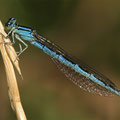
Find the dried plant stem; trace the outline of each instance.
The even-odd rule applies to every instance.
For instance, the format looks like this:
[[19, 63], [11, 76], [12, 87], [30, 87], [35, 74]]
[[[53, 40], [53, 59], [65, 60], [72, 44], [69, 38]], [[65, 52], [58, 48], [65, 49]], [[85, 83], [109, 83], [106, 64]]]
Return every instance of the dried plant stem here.
[[[20, 74], [21, 74], [19, 66], [18, 60], [14, 60], [18, 57], [17, 56], [14, 49], [11, 45], [7, 44], [4, 44], [4, 42], [10, 42], [10, 40], [8, 39], [3, 39], [5, 38], [0, 35], [0, 48], [2, 55], [5, 66], [6, 73], [7, 77], [8, 88], [9, 96], [11, 104], [11, 105], [13, 109], [16, 113], [17, 119], [20, 120], [27, 120], [27, 119], [24, 112], [20, 99], [20, 98], [17, 82], [13, 66], [14, 63], [15, 66]], [[2, 24], [0, 21], [0, 33], [4, 34], [6, 37], [6, 32], [5, 34], [4, 29]], [[13, 64], [11, 63], [13, 62]]]

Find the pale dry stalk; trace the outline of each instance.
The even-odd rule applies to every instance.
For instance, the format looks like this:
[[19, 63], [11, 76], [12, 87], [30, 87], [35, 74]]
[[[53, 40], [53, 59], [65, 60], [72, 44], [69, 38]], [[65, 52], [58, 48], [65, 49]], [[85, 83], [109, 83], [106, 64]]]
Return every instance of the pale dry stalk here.
[[[4, 44], [4, 42], [10, 42], [10, 40], [8, 39], [6, 39], [0, 35], [0, 49], [3, 59], [5, 67], [7, 77], [8, 89], [9, 96], [11, 104], [11, 105], [13, 109], [16, 113], [17, 119], [20, 120], [27, 120], [27, 119], [24, 112], [21, 102], [19, 92], [16, 78], [15, 73], [13, 66], [13, 63], [19, 73], [21, 76], [21, 70], [20, 72], [19, 64], [17, 59], [17, 55], [13, 47], [11, 46], [13, 45], [8, 44]], [[0, 33], [1, 33], [5, 36], [6, 36], [6, 32], [5, 34], [4, 29], [2, 24], [0, 21]]]

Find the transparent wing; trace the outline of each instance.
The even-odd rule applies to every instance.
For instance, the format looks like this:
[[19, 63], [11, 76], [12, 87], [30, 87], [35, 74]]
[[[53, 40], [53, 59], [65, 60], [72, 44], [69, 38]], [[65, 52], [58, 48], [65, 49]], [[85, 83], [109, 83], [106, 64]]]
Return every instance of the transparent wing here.
[[76, 71], [66, 66], [59, 61], [59, 60], [52, 58], [52, 59], [56, 64], [59, 69], [63, 72], [68, 79], [69, 79], [75, 84], [84, 90], [92, 93], [95, 94], [102, 96], [113, 96], [114, 94], [110, 91], [93, 82], [89, 79], [83, 76], [76, 72], [74, 72]]
[[[58, 59], [52, 58], [53, 60], [61, 71], [64, 73], [67, 78], [68, 78], [75, 84], [86, 91], [102, 96], [112, 96], [113, 94], [112, 92], [101, 86], [96, 83], [93, 82], [89, 79], [77, 72], [73, 69], [69, 67], [68, 67], [59, 61]], [[96, 71], [79, 60], [76, 60], [76, 58], [74, 58], [69, 55], [61, 48], [57, 45], [44, 38], [36, 33], [34, 36], [35, 36], [35, 38], [36, 42], [40, 43], [44, 45], [52, 51], [53, 51], [58, 55], [62, 55], [65, 59], [69, 61], [73, 64], [78, 64], [80, 68], [89, 73], [90, 74], [92, 74], [107, 86], [109, 86], [114, 89], [117, 90], [115, 84], [112, 82], [106, 77], [100, 73]]]

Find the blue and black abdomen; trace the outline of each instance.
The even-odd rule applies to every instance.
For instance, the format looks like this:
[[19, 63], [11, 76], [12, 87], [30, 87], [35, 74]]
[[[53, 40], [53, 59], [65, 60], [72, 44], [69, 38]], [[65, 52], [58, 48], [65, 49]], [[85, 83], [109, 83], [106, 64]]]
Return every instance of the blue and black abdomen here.
[[114, 84], [106, 77], [100, 73], [96, 71], [90, 67], [81, 62], [79, 62], [74, 59], [70, 56], [62, 49], [53, 43], [52, 43], [44, 38], [40, 36], [37, 35], [36, 37], [35, 35], [36, 41], [33, 41], [32, 44], [38, 47], [44, 51], [46, 53], [51, 56], [53, 61], [55, 62], [58, 67], [65, 75], [67, 77], [74, 83], [78, 86], [86, 91], [97, 94], [103, 96], [110, 96], [114, 93], [118, 95], [120, 95], [120, 94], [119, 90], [117, 90]]

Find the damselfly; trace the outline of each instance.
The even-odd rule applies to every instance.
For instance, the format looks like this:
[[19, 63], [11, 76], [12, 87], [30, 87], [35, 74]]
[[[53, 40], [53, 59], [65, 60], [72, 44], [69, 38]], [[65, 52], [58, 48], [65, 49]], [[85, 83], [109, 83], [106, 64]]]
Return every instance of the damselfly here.
[[60, 70], [64, 73], [67, 78], [68, 78], [74, 83], [78, 86], [86, 91], [103, 96], [110, 96], [114, 94], [120, 95], [120, 91], [116, 88], [115, 84], [112, 82], [106, 77], [100, 73], [96, 71], [90, 67], [82, 63], [75, 60], [62, 49], [53, 43], [39, 35], [38, 34], [36, 31], [36, 30], [23, 26], [16, 24], [16, 19], [11, 17], [5, 25], [6, 29], [9, 30], [7, 37], [10, 35], [12, 36], [12, 44], [14, 44], [16, 39], [18, 40], [25, 45], [25, 48], [23, 50], [20, 44], [20, 51], [18, 55], [19, 55], [28, 48], [28, 45], [23, 41], [28, 41], [35, 46], [39, 48], [43, 51], [49, 55], [56, 64]]

